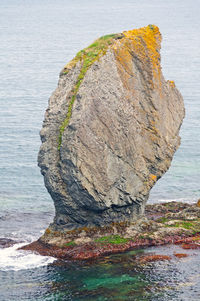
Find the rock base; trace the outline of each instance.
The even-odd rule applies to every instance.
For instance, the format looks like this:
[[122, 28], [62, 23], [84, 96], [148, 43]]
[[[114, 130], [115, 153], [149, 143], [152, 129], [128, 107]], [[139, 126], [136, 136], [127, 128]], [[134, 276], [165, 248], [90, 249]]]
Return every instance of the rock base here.
[[81, 228], [77, 230], [62, 232], [54, 231], [47, 229], [44, 235], [37, 241], [21, 248], [24, 250], [31, 250], [40, 254], [68, 260], [86, 260], [117, 253], [128, 251], [135, 248], [140, 248], [168, 244], [179, 244], [185, 249], [196, 249], [200, 248], [200, 208], [196, 205], [192, 205], [184, 203], [172, 202], [160, 204], [148, 205], [146, 207], [145, 217], [133, 223], [114, 223], [108, 226], [99, 228]]

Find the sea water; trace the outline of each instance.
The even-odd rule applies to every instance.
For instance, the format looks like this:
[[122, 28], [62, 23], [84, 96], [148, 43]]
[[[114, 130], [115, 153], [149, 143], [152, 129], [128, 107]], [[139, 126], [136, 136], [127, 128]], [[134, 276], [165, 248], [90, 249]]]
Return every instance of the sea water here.
[[[51, 258], [32, 254], [22, 251], [17, 251], [17, 247], [38, 238], [53, 218], [54, 212], [53, 203], [43, 184], [43, 179], [37, 166], [37, 155], [40, 144], [39, 132], [49, 97], [56, 87], [60, 70], [80, 50], [102, 35], [119, 32], [152, 24], [158, 25], [163, 37], [161, 54], [163, 72], [166, 79], [174, 80], [185, 101], [186, 115], [180, 134], [182, 139], [181, 145], [174, 158], [170, 169], [154, 187], [150, 196], [150, 202], [159, 202], [163, 200], [181, 200], [194, 203], [200, 196], [199, 178], [200, 174], [200, 159], [199, 155], [200, 143], [199, 127], [200, 109], [200, 41], [199, 37], [200, 19], [200, 1], [175, 0], [171, 1], [151, 0], [94, 0], [0, 0], [0, 172], [0, 237], [12, 239], [20, 243], [9, 248], [0, 249], [0, 300], [138, 300], [144, 300], [173, 300], [187, 300], [189, 288], [194, 301], [200, 299], [198, 283], [193, 291], [189, 285], [194, 285], [198, 270], [187, 270], [188, 262], [184, 265], [189, 281], [182, 274], [183, 270], [178, 262], [151, 266], [153, 279], [149, 276], [148, 270], [133, 266], [131, 272], [118, 263], [126, 255], [119, 255], [117, 261], [107, 266], [103, 263], [85, 266], [64, 263], [58, 264]], [[170, 286], [164, 289], [164, 294], [152, 284], [170, 278]], [[192, 254], [196, 256], [190, 262], [195, 268], [195, 260], [199, 260], [199, 255]], [[178, 289], [179, 295], [175, 293], [175, 283], [179, 283]], [[116, 296], [110, 296], [110, 289], [116, 292]], [[145, 295], [143, 291], [150, 291], [150, 295]], [[145, 286], [140, 286], [141, 281]], [[127, 255], [130, 261], [131, 255]], [[85, 289], [85, 293], [80, 293]]]

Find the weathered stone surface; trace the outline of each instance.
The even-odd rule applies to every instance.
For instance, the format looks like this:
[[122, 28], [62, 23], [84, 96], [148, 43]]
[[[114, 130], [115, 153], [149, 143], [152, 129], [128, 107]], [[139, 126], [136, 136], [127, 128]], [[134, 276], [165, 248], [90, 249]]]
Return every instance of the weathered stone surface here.
[[87, 226], [96, 226], [109, 224], [113, 222], [132, 221], [142, 214], [151, 189], [156, 182], [169, 168], [173, 155], [180, 143], [179, 131], [184, 115], [184, 107], [182, 97], [172, 81], [165, 81], [160, 67], [160, 52], [161, 34], [156, 26], [150, 25], [141, 29], [129, 31], [120, 34], [102, 37], [77, 55], [61, 72], [58, 87], [50, 98], [41, 133], [42, 144], [39, 153], [38, 162], [44, 177], [45, 184], [55, 203], [56, 214], [51, 229], [56, 230], [72, 229]]

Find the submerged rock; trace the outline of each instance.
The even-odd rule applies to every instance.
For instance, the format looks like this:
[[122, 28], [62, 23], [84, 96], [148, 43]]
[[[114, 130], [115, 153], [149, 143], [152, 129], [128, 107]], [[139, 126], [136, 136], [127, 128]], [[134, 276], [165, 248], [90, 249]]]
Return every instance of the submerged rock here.
[[140, 257], [140, 263], [145, 263], [159, 261], [163, 261], [168, 260], [168, 261], [172, 259], [171, 256], [165, 255], [153, 254], [155, 255], [145, 255]]
[[133, 221], [143, 214], [150, 190], [159, 178], [168, 170], [173, 156], [180, 143], [179, 131], [184, 115], [184, 109], [183, 100], [173, 81], [165, 81], [160, 66], [160, 52], [161, 35], [157, 26], [150, 25], [143, 28], [132, 30], [117, 34], [102, 37], [86, 48], [79, 52], [76, 56], [61, 72], [58, 87], [50, 98], [41, 133], [42, 144], [39, 152], [38, 161], [47, 189], [54, 201], [56, 212], [54, 221], [50, 229], [56, 231], [61, 231], [83, 227], [108, 225], [114, 222]]

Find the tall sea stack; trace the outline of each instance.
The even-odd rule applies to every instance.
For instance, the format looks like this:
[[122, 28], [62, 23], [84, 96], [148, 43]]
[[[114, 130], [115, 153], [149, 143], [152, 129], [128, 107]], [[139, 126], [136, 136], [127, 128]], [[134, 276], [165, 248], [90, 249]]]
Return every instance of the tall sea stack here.
[[114, 222], [133, 221], [143, 214], [150, 190], [156, 182], [168, 169], [174, 154], [180, 143], [179, 131], [184, 115], [184, 109], [183, 100], [173, 81], [165, 81], [160, 67], [160, 53], [161, 35], [157, 26], [150, 25], [146, 27], [101, 37], [88, 47], [80, 51], [72, 61], [62, 70], [57, 88], [49, 100], [41, 133], [42, 144], [39, 152], [38, 161], [47, 189], [54, 201], [56, 212], [54, 220], [50, 227], [55, 231], [62, 231], [84, 227], [105, 226]]

